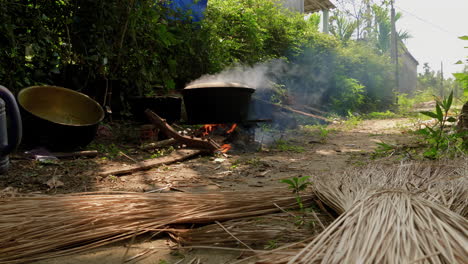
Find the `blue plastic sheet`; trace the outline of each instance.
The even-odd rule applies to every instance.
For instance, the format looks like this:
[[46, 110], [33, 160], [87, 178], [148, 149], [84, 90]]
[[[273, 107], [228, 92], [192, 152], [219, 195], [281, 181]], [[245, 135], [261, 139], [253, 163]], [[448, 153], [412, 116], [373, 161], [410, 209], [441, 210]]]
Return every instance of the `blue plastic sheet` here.
[[191, 21], [194, 22], [198, 22], [202, 20], [204, 16], [203, 12], [204, 12], [207, 6], [207, 4], [208, 0], [170, 0], [167, 6], [172, 9], [183, 14], [187, 14], [188, 15], [192, 18]]

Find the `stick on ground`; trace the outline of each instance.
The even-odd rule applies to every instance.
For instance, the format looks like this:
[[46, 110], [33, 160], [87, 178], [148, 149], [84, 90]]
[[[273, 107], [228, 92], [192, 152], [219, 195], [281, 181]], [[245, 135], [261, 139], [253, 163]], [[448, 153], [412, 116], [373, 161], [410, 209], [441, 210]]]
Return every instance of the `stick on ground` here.
[[180, 149], [173, 152], [167, 156], [151, 159], [136, 163], [136, 164], [122, 168], [108, 170], [103, 172], [99, 173], [100, 176], [119, 175], [133, 173], [138, 171], [147, 170], [161, 165], [165, 165], [185, 160], [197, 155], [201, 154], [205, 151], [202, 150], [186, 149]]

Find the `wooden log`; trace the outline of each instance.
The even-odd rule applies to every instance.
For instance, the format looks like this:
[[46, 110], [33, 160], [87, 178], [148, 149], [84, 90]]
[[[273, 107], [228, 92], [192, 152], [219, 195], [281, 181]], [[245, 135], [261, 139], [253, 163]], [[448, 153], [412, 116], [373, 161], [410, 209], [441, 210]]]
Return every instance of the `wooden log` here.
[[284, 106], [276, 104], [263, 100], [257, 99], [258, 100], [266, 104], [268, 104], [280, 109], [295, 113], [305, 116], [306, 116], [322, 120], [327, 122], [331, 122], [333, 121], [329, 119], [321, 116], [309, 113], [304, 112], [299, 110], [294, 109], [288, 106]]
[[115, 176], [132, 173], [140, 171], [146, 170], [162, 165], [166, 165], [177, 162], [185, 160], [197, 155], [201, 154], [205, 151], [202, 150], [188, 149], [180, 149], [173, 152], [167, 156], [147, 160], [122, 168], [107, 170], [98, 174], [101, 176], [106, 176], [113, 175]]
[[301, 105], [300, 107], [307, 110], [320, 115], [327, 115], [328, 113], [324, 111], [320, 110], [316, 108], [304, 105]]
[[151, 143], [146, 144], [140, 147], [140, 149], [145, 150], [150, 150], [167, 147], [168, 146], [176, 145], [179, 142], [173, 138], [171, 138], [169, 139], [163, 140]]
[[174, 138], [174, 139], [182, 144], [184, 144], [189, 147], [209, 150], [209, 151], [213, 152], [220, 151], [221, 146], [212, 140], [210, 139], [204, 139], [192, 137], [185, 136], [181, 135], [174, 129], [163, 119], [151, 110], [147, 109], [145, 113], [152, 123], [157, 127], [170, 138]]

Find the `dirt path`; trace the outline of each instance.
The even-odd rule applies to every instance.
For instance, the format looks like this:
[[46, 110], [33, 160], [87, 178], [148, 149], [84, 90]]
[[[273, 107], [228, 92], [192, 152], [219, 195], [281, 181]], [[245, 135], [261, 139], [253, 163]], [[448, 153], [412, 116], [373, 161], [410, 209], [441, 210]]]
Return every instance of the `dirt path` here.
[[[0, 176], [0, 188], [12, 187], [24, 190], [40, 191], [44, 193], [87, 191], [104, 191], [117, 190], [145, 192], [152, 191], [170, 186], [180, 191], [195, 192], [237, 190], [252, 190], [283, 186], [287, 188], [280, 180], [287, 178], [344, 171], [355, 166], [362, 166], [374, 161], [373, 154], [377, 146], [377, 142], [383, 142], [400, 144], [409, 142], [409, 135], [402, 132], [411, 125], [409, 119], [388, 119], [386, 120], [364, 120], [354, 127], [343, 125], [332, 125], [327, 127], [327, 137], [320, 137], [317, 129], [305, 129], [287, 132], [282, 135], [284, 145], [275, 147], [265, 148], [258, 152], [231, 154], [227, 157], [200, 157], [187, 161], [125, 176], [101, 179], [94, 177], [96, 170], [100, 166], [109, 164], [108, 159], [77, 160], [59, 165], [38, 165], [28, 161], [15, 161], [9, 175]], [[134, 244], [137, 246], [126, 253], [125, 243], [104, 248], [84, 254], [38, 262], [43, 264], [62, 263], [76, 264], [81, 263], [121, 263], [124, 255], [131, 256], [145, 252], [151, 252], [151, 257], [137, 263], [174, 263], [181, 259], [181, 255], [170, 251], [167, 246], [170, 242], [165, 238], [148, 241], [142, 238]], [[188, 263], [196, 256], [203, 263], [226, 263], [239, 257], [241, 252], [212, 251], [204, 249], [182, 253], [185, 259], [182, 263]], [[55, 175], [59, 175], [63, 186], [48, 186], [43, 182]], [[126, 163], [132, 163], [129, 159]]]

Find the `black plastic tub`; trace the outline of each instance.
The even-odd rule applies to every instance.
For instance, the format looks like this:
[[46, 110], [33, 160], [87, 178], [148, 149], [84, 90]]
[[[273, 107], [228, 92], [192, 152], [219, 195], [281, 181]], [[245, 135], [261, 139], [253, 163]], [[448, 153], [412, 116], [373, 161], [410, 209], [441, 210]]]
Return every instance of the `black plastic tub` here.
[[188, 86], [182, 91], [189, 124], [211, 124], [234, 123], [240, 123], [247, 120], [248, 116], [251, 97], [256, 89], [237, 83], [214, 82], [212, 83], [201, 83]]
[[20, 91], [18, 95], [18, 101], [21, 111], [23, 123], [23, 143], [28, 147], [44, 147], [52, 151], [69, 151], [85, 147], [95, 138], [99, 122], [103, 120], [104, 116], [104, 112], [101, 106], [95, 101], [86, 95], [66, 88], [53, 86], [36, 86], [26, 88]]

